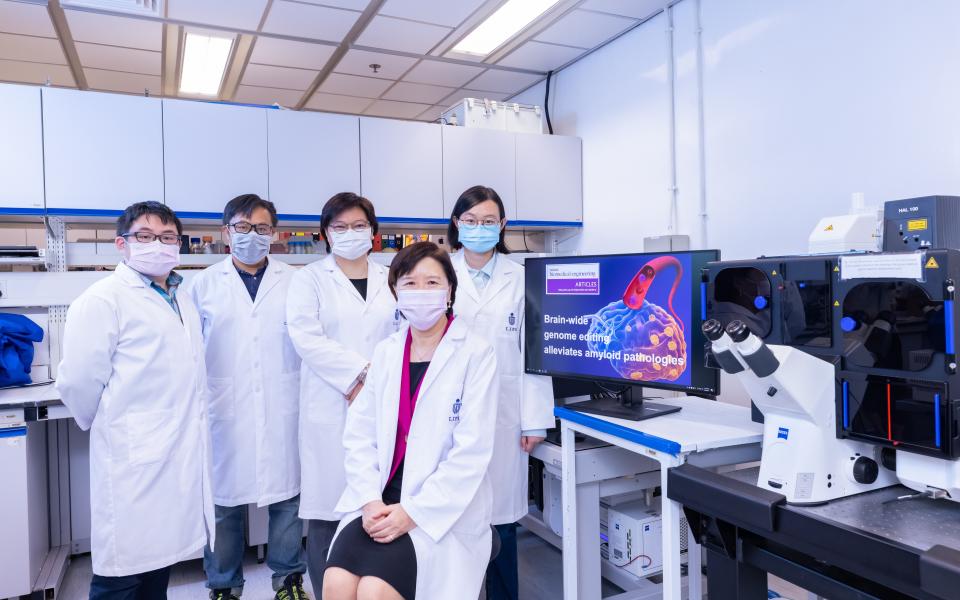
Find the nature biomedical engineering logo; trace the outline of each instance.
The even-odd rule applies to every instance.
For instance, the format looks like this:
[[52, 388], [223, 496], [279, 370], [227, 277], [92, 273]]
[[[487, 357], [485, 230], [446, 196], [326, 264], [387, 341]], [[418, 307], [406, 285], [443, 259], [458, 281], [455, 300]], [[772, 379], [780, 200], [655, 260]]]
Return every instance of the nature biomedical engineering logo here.
[[577, 263], [575, 264], [557, 264], [547, 265], [546, 272], [546, 295], [600, 295], [600, 272], [599, 263]]

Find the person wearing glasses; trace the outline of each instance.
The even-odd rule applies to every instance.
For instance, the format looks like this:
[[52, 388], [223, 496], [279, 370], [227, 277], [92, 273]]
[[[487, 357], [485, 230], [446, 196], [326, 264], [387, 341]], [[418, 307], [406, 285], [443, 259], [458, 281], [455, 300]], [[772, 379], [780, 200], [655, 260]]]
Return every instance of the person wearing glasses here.
[[547, 429], [554, 427], [552, 382], [548, 377], [524, 374], [524, 350], [525, 276], [523, 266], [505, 257], [509, 252], [504, 239], [507, 221], [503, 202], [495, 190], [482, 186], [474, 186], [463, 192], [454, 206], [448, 227], [448, 239], [451, 247], [460, 251], [451, 257], [461, 286], [454, 308], [456, 315], [495, 347], [498, 365], [499, 404], [494, 455], [490, 465], [491, 486], [494, 492], [493, 522], [500, 537], [501, 550], [487, 570], [486, 591], [488, 600], [517, 600], [519, 592], [516, 522], [528, 512], [528, 456], [535, 446], [545, 439]]
[[165, 599], [171, 565], [191, 557], [208, 543], [214, 544], [214, 515], [209, 478], [210, 462], [204, 375], [204, 353], [199, 313], [188, 295], [177, 293], [183, 278], [171, 270], [179, 264], [181, 222], [169, 208], [158, 202], [143, 202], [130, 205], [117, 220], [116, 248], [124, 255], [113, 274], [89, 287], [68, 308], [56, 387], [81, 430], [89, 430], [92, 579], [89, 597], [94, 600], [134, 598], [156, 600]]
[[321, 227], [329, 256], [299, 270], [292, 278], [287, 301], [287, 320], [290, 336], [303, 361], [300, 392], [301, 518], [308, 520], [307, 565], [316, 598], [320, 599], [327, 554], [341, 515], [336, 510], [336, 504], [345, 487], [343, 432], [348, 406], [363, 388], [373, 350], [377, 343], [400, 328], [401, 320], [387, 282], [387, 269], [369, 259], [373, 237], [379, 231], [373, 203], [353, 193], [344, 192], [335, 195], [326, 202], [321, 212]]
[[278, 600], [304, 600], [303, 579], [306, 567], [301, 548], [304, 527], [299, 517], [300, 469], [298, 442], [300, 359], [286, 329], [286, 305], [293, 267], [267, 257], [278, 220], [274, 204], [252, 193], [229, 200], [223, 212], [223, 236], [229, 243], [232, 255], [195, 276], [188, 288], [201, 316], [206, 356], [209, 424], [213, 449], [213, 494], [216, 507], [216, 546], [205, 550], [204, 563], [211, 600], [231, 600], [240, 597], [244, 586], [242, 563], [245, 548], [244, 517], [248, 503], [268, 508], [268, 539], [266, 561], [272, 572], [272, 584]]

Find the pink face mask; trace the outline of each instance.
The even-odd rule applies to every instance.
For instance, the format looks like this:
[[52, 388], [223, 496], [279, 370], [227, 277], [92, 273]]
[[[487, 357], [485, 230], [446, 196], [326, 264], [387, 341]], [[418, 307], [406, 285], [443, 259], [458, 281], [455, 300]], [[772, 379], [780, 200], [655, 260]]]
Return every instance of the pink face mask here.
[[158, 238], [152, 242], [144, 243], [131, 240], [126, 242], [131, 255], [125, 261], [128, 266], [138, 272], [148, 276], [155, 277], [166, 275], [174, 268], [180, 264], [180, 246], [176, 244], [162, 244]]

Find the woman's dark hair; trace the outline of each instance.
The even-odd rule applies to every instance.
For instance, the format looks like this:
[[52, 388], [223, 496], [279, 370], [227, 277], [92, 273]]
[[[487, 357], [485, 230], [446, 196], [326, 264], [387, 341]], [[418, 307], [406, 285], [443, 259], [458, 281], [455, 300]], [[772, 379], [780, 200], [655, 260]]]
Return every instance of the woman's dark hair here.
[[278, 223], [278, 216], [275, 206], [271, 201], [265, 200], [255, 194], [245, 194], [236, 197], [229, 201], [224, 208], [223, 219], [223, 225], [229, 225], [234, 216], [239, 215], [247, 218], [251, 217], [254, 210], [258, 208], [263, 208], [269, 212], [272, 224], [275, 228]]
[[164, 225], [168, 224], [172, 222], [175, 226], [178, 233], [182, 235], [183, 231], [181, 222], [175, 213], [168, 207], [160, 202], [152, 201], [134, 203], [127, 207], [117, 220], [116, 227], [117, 236], [120, 237], [128, 233], [136, 220], [145, 215], [153, 215], [159, 218]]
[[[489, 201], [495, 202], [498, 207], [501, 221], [506, 218], [504, 205], [500, 197], [495, 190], [489, 187], [477, 185], [468, 189], [461, 194], [454, 207], [448, 224], [447, 241], [453, 249], [459, 249], [463, 247], [459, 240], [459, 233], [456, 221], [466, 212], [482, 202]], [[505, 254], [511, 253], [505, 242], [505, 228], [500, 231], [500, 237], [495, 249], [500, 253]]]
[[360, 208], [366, 215], [371, 227], [373, 235], [377, 234], [379, 229], [374, 207], [368, 199], [351, 192], [341, 192], [330, 198], [325, 204], [321, 213], [321, 230], [328, 254], [332, 250], [327, 235], [327, 229], [335, 218], [345, 211], [354, 208]]
[[397, 299], [397, 291], [396, 286], [399, 279], [413, 271], [420, 262], [427, 258], [432, 258], [440, 264], [450, 284], [450, 305], [447, 311], [447, 317], [452, 316], [458, 283], [455, 269], [447, 252], [432, 242], [418, 242], [401, 249], [391, 263], [388, 275], [388, 284], [393, 295]]

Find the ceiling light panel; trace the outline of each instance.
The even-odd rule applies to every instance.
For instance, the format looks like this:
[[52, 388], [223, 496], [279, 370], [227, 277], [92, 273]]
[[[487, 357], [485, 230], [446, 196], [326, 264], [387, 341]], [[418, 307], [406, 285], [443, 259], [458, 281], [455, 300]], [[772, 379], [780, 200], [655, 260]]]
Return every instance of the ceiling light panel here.
[[182, 71], [179, 90], [181, 94], [211, 96], [218, 95], [233, 44], [233, 38], [224, 37], [192, 32], [187, 32], [184, 43]]
[[138, 15], [159, 17], [163, 17], [163, 0], [60, 0], [63, 7], [78, 7], [95, 9], [116, 12], [123, 12]]
[[453, 48], [454, 52], [476, 56], [487, 56], [521, 31], [559, 2], [559, 0], [509, 0], [475, 28]]

